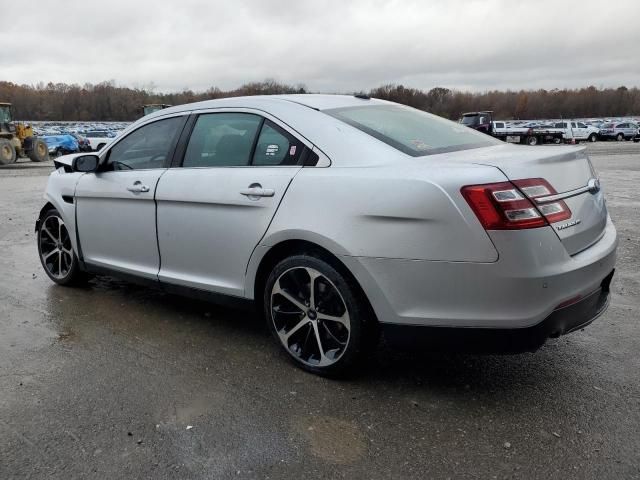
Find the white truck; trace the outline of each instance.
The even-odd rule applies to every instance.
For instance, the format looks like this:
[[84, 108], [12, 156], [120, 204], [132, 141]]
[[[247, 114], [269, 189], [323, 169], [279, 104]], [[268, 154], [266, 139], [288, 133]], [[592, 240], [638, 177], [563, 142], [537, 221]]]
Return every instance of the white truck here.
[[493, 121], [493, 111], [481, 111], [463, 113], [459, 123], [476, 130], [487, 134], [509, 143], [519, 143], [533, 146], [546, 143], [561, 143], [563, 140], [563, 133], [550, 128], [537, 126], [529, 124], [521, 126], [516, 126], [504, 121]]
[[576, 141], [587, 141], [594, 142], [598, 140], [599, 134], [599, 128], [577, 121], [561, 120], [563, 121], [556, 122], [551, 130], [562, 132], [564, 141], [569, 141], [573, 139]]
[[546, 143], [562, 143], [562, 133], [555, 131], [555, 129], [539, 127], [513, 125], [504, 121], [491, 121], [491, 135], [504, 141], [510, 143], [525, 143], [529, 145], [536, 145]]
[[98, 151], [102, 148], [113, 139], [117, 135], [113, 132], [107, 131], [99, 131], [96, 130], [92, 131], [88, 131], [82, 134], [86, 139], [89, 143], [89, 145], [93, 151]]

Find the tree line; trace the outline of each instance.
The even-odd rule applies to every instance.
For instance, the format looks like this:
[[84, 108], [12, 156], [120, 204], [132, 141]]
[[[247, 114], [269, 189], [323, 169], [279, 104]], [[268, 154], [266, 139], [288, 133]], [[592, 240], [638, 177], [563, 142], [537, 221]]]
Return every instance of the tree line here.
[[[578, 118], [631, 116], [640, 115], [640, 91], [637, 87], [597, 88], [593, 86], [577, 89], [536, 90], [468, 92], [439, 87], [425, 90], [389, 84], [371, 90], [351, 93], [365, 93], [372, 97], [398, 102], [454, 120], [466, 111], [493, 110], [496, 118], [511, 119]], [[222, 90], [215, 86], [199, 93], [189, 90], [172, 93], [155, 93], [153, 87], [133, 88], [118, 86], [112, 81], [93, 84], [40, 83], [36, 85], [20, 85], [0, 80], [0, 102], [13, 102], [16, 119], [25, 120], [100, 121], [130, 121], [141, 117], [141, 105], [156, 103], [176, 105], [210, 99], [235, 96], [298, 93], [309, 93], [303, 85], [289, 85], [270, 80], [261, 82], [248, 83], [231, 90]]]

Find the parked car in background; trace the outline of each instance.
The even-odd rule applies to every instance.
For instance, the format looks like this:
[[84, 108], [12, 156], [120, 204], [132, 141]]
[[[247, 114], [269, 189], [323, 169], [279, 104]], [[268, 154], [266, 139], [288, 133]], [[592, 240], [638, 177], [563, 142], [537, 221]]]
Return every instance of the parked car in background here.
[[84, 137], [86, 138], [89, 143], [91, 150], [95, 151], [99, 151], [114, 138], [118, 135], [114, 132], [108, 131], [88, 131], [83, 133]]
[[36, 226], [39, 258], [46, 274], [62, 286], [81, 282], [87, 273], [131, 276], [173, 292], [217, 298], [224, 294], [236, 302], [251, 302], [263, 312], [272, 334], [288, 357], [301, 367], [318, 374], [339, 374], [358, 365], [376, 345], [380, 329], [390, 343], [404, 340], [441, 346], [448, 337], [464, 348], [509, 351], [536, 350], [549, 338], [581, 329], [602, 314], [607, 307], [618, 239], [596, 174], [584, 148], [514, 146], [442, 118], [409, 107], [366, 97], [323, 95], [276, 95], [213, 100], [166, 109], [141, 118], [97, 154], [76, 154], [56, 159]]
[[638, 134], [638, 125], [631, 122], [613, 122], [611, 123], [604, 124], [600, 130], [600, 137], [604, 139], [614, 139], [618, 141], [631, 140]]
[[579, 121], [563, 121], [557, 122], [553, 125], [553, 130], [562, 132], [564, 141], [573, 139], [577, 141], [587, 141], [594, 142], [598, 140], [599, 136], [599, 128]]
[[634, 142], [640, 142], [640, 125], [639, 127], [635, 137], [633, 139]]
[[76, 140], [78, 142], [79, 148], [81, 152], [88, 152], [92, 151], [92, 149], [89, 140], [85, 137], [79, 133], [71, 132], [72, 133], [68, 133], [73, 136]]
[[46, 142], [50, 156], [58, 157], [59, 156], [79, 152], [80, 150], [78, 142], [75, 137], [69, 134], [63, 134], [59, 135], [51, 135], [40, 137]]

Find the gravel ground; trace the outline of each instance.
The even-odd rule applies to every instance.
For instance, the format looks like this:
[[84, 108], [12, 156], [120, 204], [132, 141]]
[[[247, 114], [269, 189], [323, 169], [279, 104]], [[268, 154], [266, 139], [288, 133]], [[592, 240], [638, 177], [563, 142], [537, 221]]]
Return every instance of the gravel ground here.
[[341, 382], [314, 377], [290, 366], [269, 337], [261, 321], [249, 314], [162, 294], [110, 279], [93, 280], [88, 288], [71, 289], [54, 286], [42, 271], [37, 258], [33, 229], [49, 167], [24, 163], [0, 170], [0, 479], [19, 478], [183, 478], [518, 478], [565, 479], [640, 478], [640, 193], [640, 145], [627, 142], [587, 145], [600, 175], [620, 238], [619, 258], [610, 308], [604, 316], [583, 331], [547, 343], [538, 353], [513, 356], [409, 354], [382, 350], [359, 378]]

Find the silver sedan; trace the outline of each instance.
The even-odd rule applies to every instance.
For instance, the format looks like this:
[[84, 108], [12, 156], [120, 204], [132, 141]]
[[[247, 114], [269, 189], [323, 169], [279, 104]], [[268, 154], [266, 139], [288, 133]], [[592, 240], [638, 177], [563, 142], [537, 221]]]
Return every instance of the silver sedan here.
[[608, 215], [599, 180], [582, 147], [535, 147], [508, 145], [466, 127], [408, 107], [363, 96], [293, 95], [222, 99], [164, 109], [139, 120], [97, 154], [75, 154], [56, 159], [56, 170], [49, 178], [44, 205], [36, 224], [40, 259], [48, 276], [59, 285], [77, 284], [96, 274], [116, 275], [173, 292], [255, 305], [264, 315], [276, 340], [295, 364], [318, 374], [335, 375], [354, 369], [383, 333], [389, 342], [474, 350], [533, 351], [549, 338], [579, 329], [598, 317], [607, 307], [617, 245], [617, 233]]

